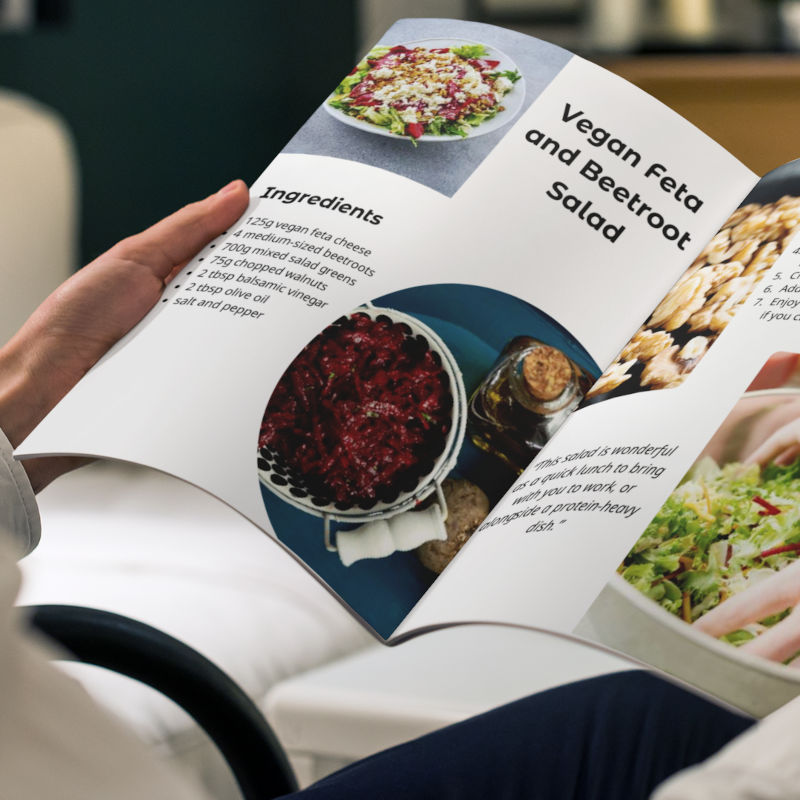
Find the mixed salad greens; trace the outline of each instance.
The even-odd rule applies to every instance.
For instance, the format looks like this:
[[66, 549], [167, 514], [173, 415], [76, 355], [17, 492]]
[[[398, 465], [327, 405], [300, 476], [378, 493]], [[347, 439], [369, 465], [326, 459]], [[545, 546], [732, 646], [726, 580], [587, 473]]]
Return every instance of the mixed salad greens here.
[[[625, 580], [670, 612], [689, 622], [693, 622], [728, 598], [768, 578], [797, 559], [800, 554], [800, 459], [787, 466], [769, 465], [762, 469], [757, 465], [728, 464], [720, 468], [711, 458], [703, 458], [669, 497], [626, 558], [619, 571]], [[721, 637], [732, 644], [742, 644], [787, 615], [788, 610]]]
[[386, 129], [393, 134], [409, 138], [414, 143], [423, 136], [452, 136], [467, 137], [471, 130], [504, 110], [501, 100], [521, 77], [517, 70], [498, 70], [500, 62], [489, 57], [484, 44], [469, 44], [464, 46], [435, 48], [396, 46], [380, 46], [372, 49], [367, 55], [338, 86], [328, 103], [348, 115]]

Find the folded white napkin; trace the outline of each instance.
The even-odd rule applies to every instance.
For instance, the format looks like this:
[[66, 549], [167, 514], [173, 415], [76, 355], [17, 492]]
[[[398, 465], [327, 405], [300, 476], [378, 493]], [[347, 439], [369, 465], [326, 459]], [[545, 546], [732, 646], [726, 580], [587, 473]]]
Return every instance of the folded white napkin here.
[[337, 531], [336, 538], [337, 549], [342, 563], [347, 567], [361, 559], [386, 557], [397, 551], [409, 551], [428, 541], [435, 540], [445, 540], [447, 536], [439, 505], [435, 504], [423, 510], [403, 512], [388, 519], [376, 520], [349, 531]]

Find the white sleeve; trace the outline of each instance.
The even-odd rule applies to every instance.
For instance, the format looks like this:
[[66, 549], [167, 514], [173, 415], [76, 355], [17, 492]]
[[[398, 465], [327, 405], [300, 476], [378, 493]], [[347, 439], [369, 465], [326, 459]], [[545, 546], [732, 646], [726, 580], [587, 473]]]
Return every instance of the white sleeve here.
[[792, 800], [797, 797], [800, 785], [800, 696], [774, 712], [728, 744], [714, 756], [697, 766], [681, 771], [661, 785], [652, 796], [651, 800], [766, 800]]
[[13, 458], [11, 446], [4, 434], [0, 430], [0, 537], [10, 538], [21, 556], [30, 553], [38, 544], [40, 536], [40, 520], [33, 490], [21, 464]]
[[205, 792], [171, 770], [119, 723], [102, 712], [78, 683], [51, 665], [52, 653], [25, 630], [20, 615], [13, 607], [21, 578], [15, 559], [33, 548], [39, 539], [39, 519], [34, 496], [24, 470], [12, 459], [7, 440], [0, 432], [0, 795], [3, 800], [110, 800], [209, 800]]

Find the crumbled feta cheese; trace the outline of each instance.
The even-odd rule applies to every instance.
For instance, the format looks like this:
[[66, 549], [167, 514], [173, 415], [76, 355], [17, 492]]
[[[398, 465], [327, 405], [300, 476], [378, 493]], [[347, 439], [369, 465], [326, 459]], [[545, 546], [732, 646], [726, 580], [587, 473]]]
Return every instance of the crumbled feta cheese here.
[[[370, 91], [378, 109], [394, 109], [405, 124], [417, 123], [428, 124], [443, 113], [451, 120], [454, 114], [461, 116], [467, 113], [481, 112], [494, 106], [500, 97], [514, 86], [511, 81], [502, 77], [492, 81], [485, 69], [478, 69], [452, 52], [440, 53], [425, 52], [423, 48], [417, 48], [410, 57], [388, 61], [370, 71], [365, 77], [362, 91]], [[456, 104], [462, 104], [467, 111], [452, 108]]]
[[494, 85], [494, 90], [499, 93], [503, 94], [509, 92], [513, 87], [513, 82], [504, 76], [500, 76], [495, 80]]

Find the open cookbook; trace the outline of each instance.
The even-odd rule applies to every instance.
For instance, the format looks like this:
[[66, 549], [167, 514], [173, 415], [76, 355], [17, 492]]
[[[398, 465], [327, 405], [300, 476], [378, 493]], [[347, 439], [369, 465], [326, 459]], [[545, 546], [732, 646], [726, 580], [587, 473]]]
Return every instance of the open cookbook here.
[[17, 455], [84, 454], [145, 464], [197, 485], [237, 510], [299, 560], [380, 639], [393, 642], [445, 625], [474, 621], [512, 624], [577, 636], [629, 654], [737, 706], [762, 715], [800, 692], [800, 528], [800, 237], [800, 164], [783, 166], [761, 179], [671, 110], [618, 77], [558, 47], [489, 25], [425, 18], [397, 22], [346, 76], [331, 76], [331, 93], [252, 186], [250, 206], [240, 221], [187, 264], [146, 319], [86, 375], [18, 449]]

